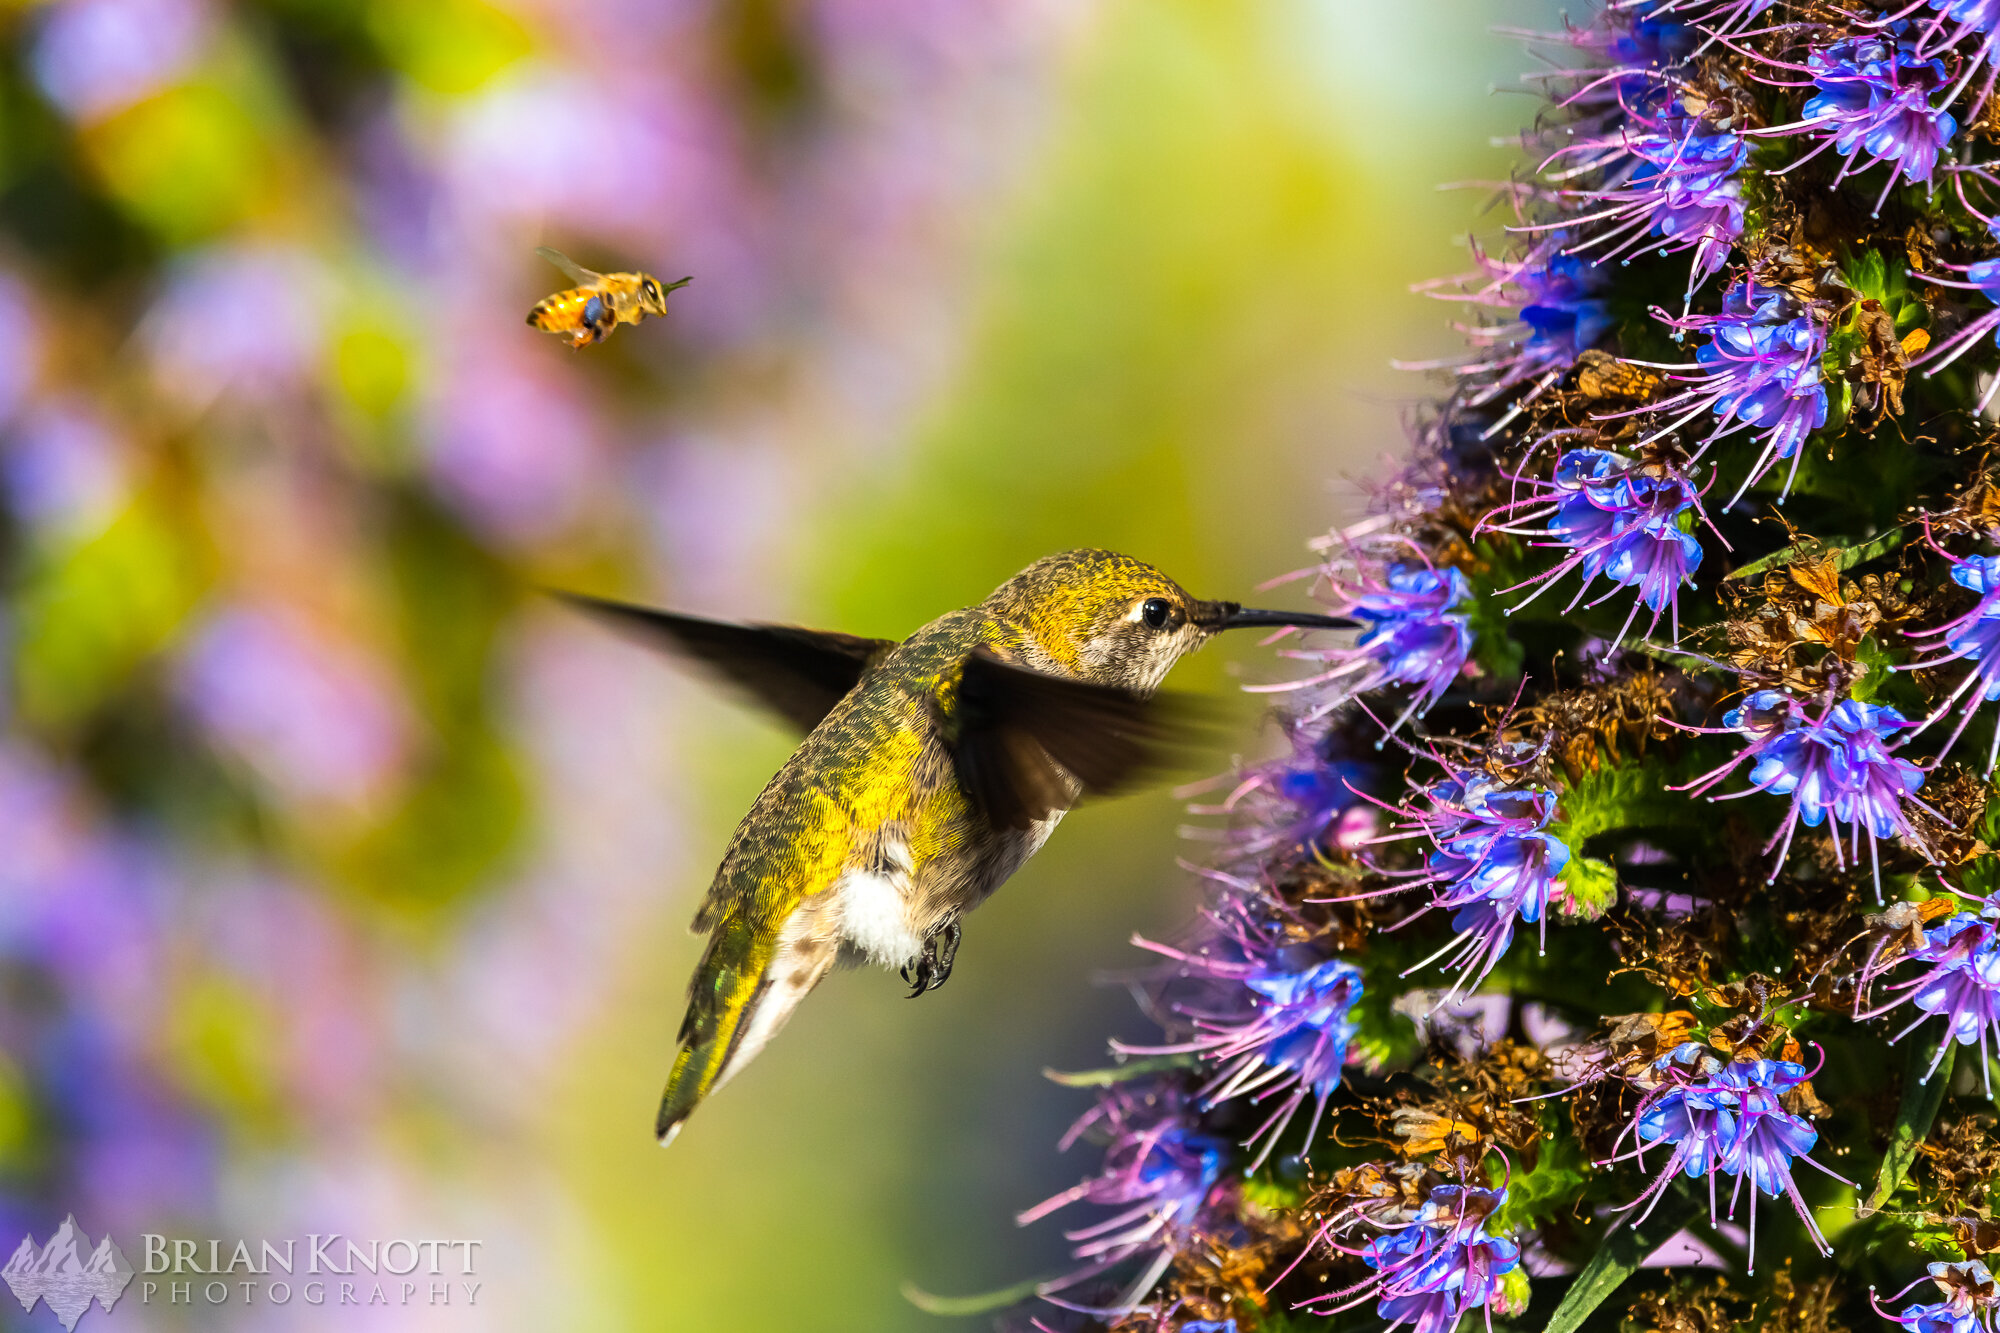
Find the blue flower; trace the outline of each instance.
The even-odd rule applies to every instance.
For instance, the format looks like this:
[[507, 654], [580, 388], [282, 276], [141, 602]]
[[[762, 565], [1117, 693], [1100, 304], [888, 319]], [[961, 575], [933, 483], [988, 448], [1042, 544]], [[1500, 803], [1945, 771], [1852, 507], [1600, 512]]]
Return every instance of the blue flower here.
[[[1870, 1299], [1882, 1317], [1900, 1325], [1910, 1333], [1995, 1333], [1995, 1308], [2000, 1305], [2000, 1290], [1983, 1262], [1976, 1260], [1956, 1263], [1934, 1262], [1927, 1266], [1928, 1275], [1945, 1299], [1932, 1302], [1914, 1302], [1894, 1314], [1882, 1308], [1871, 1288]], [[1897, 1297], [1908, 1292], [1908, 1286]]]
[[1527, 345], [1549, 360], [1573, 361], [1578, 353], [1596, 345], [1611, 327], [1607, 304], [1600, 298], [1608, 284], [1608, 277], [1598, 264], [1558, 253], [1540, 257], [1521, 266], [1512, 277], [1524, 300], [1518, 316], [1531, 331]]
[[[1980, 292], [1995, 308], [1984, 312], [1911, 359], [1910, 366], [1922, 368], [1927, 377], [1935, 375], [1975, 348], [1989, 333], [1994, 334], [1996, 344], [2000, 344], [2000, 258], [1976, 261], [1965, 268], [1966, 282], [1949, 279], [1927, 272], [1922, 279], [1930, 286]], [[1973, 409], [1976, 414], [1983, 414], [1992, 400], [2000, 378], [1996, 378], [1979, 397]], [[2000, 241], [2000, 219], [1988, 227]], [[1940, 268], [1957, 268], [1952, 265], [1940, 264]]]
[[[1881, 897], [1878, 840], [1890, 837], [1904, 838], [1922, 854], [1929, 854], [1910, 826], [1906, 806], [1913, 805], [1934, 813], [1913, 795], [1924, 785], [1923, 770], [1891, 754], [1885, 737], [1914, 726], [1895, 708], [1846, 700], [1832, 704], [1818, 720], [1806, 720], [1792, 695], [1764, 689], [1724, 716], [1724, 728], [1748, 736], [1752, 743], [1734, 759], [1682, 788], [1698, 793], [1708, 790], [1748, 759], [1756, 760], [1748, 776], [1752, 788], [1712, 799], [1731, 799], [1758, 792], [1791, 797], [1791, 810], [1765, 850], [1775, 852], [1770, 879], [1780, 872], [1798, 824], [1818, 828], [1830, 814], [1835, 826], [1832, 842], [1837, 864], [1859, 860], [1859, 842], [1866, 836], [1878, 901]], [[1847, 847], [1843, 854], [1840, 828], [1846, 825]]]
[[1309, 1096], [1316, 1103], [1305, 1133], [1309, 1144], [1347, 1062], [1349, 1044], [1360, 1029], [1351, 1012], [1363, 993], [1362, 973], [1355, 965], [1296, 942], [1262, 895], [1228, 894], [1206, 913], [1212, 931], [1185, 950], [1135, 937], [1137, 943], [1176, 962], [1173, 980], [1166, 988], [1164, 1008], [1192, 1030], [1192, 1039], [1172, 1045], [1149, 1047], [1112, 1043], [1120, 1052], [1143, 1054], [1194, 1053], [1219, 1069], [1197, 1094], [1204, 1109], [1246, 1095], [1259, 1103], [1278, 1097], [1276, 1109], [1245, 1139], [1245, 1148], [1263, 1142], [1247, 1170], [1254, 1171], [1270, 1152]]
[[1129, 1290], [1120, 1308], [1133, 1307], [1148, 1294], [1189, 1234], [1211, 1226], [1228, 1146], [1200, 1130], [1197, 1112], [1177, 1086], [1160, 1080], [1113, 1085], [1099, 1092], [1097, 1104], [1071, 1127], [1058, 1146], [1064, 1151], [1088, 1131], [1104, 1136], [1107, 1145], [1097, 1174], [1017, 1216], [1023, 1226], [1074, 1202], [1088, 1202], [1120, 1210], [1096, 1224], [1063, 1233], [1086, 1267], [1043, 1286], [1043, 1294], [1071, 1287], [1139, 1255], [1154, 1256], [1141, 1279]]
[[1654, 315], [1679, 334], [1705, 333], [1710, 341], [1696, 352], [1695, 373], [1675, 377], [1691, 387], [1645, 410], [1680, 414], [1667, 427], [1654, 433], [1654, 439], [1707, 412], [1715, 419], [1696, 456], [1721, 437], [1752, 427], [1762, 431], [1763, 449], [1731, 505], [1779, 459], [1794, 459], [1784, 489], [1788, 495], [1804, 439], [1828, 420], [1828, 395], [1821, 381], [1821, 361], [1828, 337], [1823, 320], [1793, 295], [1745, 281], [1727, 292], [1720, 314], [1671, 317], [1655, 308]]
[[[1946, 1030], [1924, 1081], [1934, 1074], [1953, 1043], [1980, 1045], [1982, 1078], [1988, 1079], [1986, 1057], [1991, 1036], [1994, 1050], [2000, 1051], [2000, 894], [1986, 900], [1978, 911], [1959, 912], [1924, 929], [1921, 943], [1890, 964], [1908, 961], [1928, 966], [1923, 975], [1888, 987], [1896, 995], [1888, 1003], [1864, 1013], [1857, 997], [1856, 1018], [1876, 1018], [1908, 1002], [1921, 1011], [1916, 1019], [1890, 1039], [1892, 1044], [1908, 1035], [1933, 1014], [1946, 1018]], [[1877, 971], [1873, 958], [1863, 972], [1860, 990], [1865, 992]]]
[[1992, 94], [1997, 72], [1994, 57], [1997, 43], [2000, 39], [2000, 0], [1928, 0], [1929, 8], [1939, 11], [1936, 17], [1921, 23], [1920, 46], [1929, 51], [1937, 51], [1947, 46], [1956, 47], [1970, 39], [1977, 42], [1972, 52], [1964, 56], [1959, 79], [1945, 98], [1945, 104], [1951, 104], [1982, 70], [1986, 73], [1985, 81], [1971, 103], [1976, 107], [1983, 107]]
[[1605, 449], [1581, 448], [1562, 454], [1549, 481], [1519, 476], [1513, 480], [1537, 493], [1499, 507], [1482, 519], [1477, 528], [1536, 538], [1534, 546], [1563, 548], [1569, 552], [1555, 567], [1504, 591], [1543, 585], [1510, 612], [1526, 605], [1565, 574], [1577, 571], [1582, 580], [1566, 611], [1574, 608], [1601, 575], [1615, 586], [1590, 605], [1597, 605], [1626, 586], [1639, 592], [1618, 639], [1622, 640], [1642, 604], [1653, 613], [1649, 634], [1663, 612], [1671, 612], [1674, 637], [1678, 639], [1677, 595], [1702, 562], [1702, 544], [1683, 527], [1701, 514], [1698, 488], [1677, 467], [1662, 461], [1639, 463]]
[[1468, 614], [1455, 610], [1470, 599], [1470, 587], [1461, 571], [1398, 563], [1388, 569], [1383, 587], [1361, 593], [1351, 601], [1346, 613], [1366, 624], [1355, 650], [1380, 665], [1380, 684], [1412, 685], [1426, 710], [1459, 675], [1472, 645]]
[[1721, 269], [1746, 223], [1739, 173], [1749, 159], [1749, 146], [1735, 129], [1718, 129], [1690, 110], [1676, 94], [1657, 115], [1632, 110], [1632, 123], [1611, 125], [1600, 135], [1582, 135], [1544, 166], [1570, 155], [1601, 166], [1607, 183], [1595, 189], [1559, 192], [1557, 197], [1585, 211], [1556, 225], [1573, 230], [1595, 229], [1592, 239], [1567, 247], [1572, 254], [1604, 247], [1600, 261], [1626, 256], [1656, 239], [1661, 255], [1692, 250], [1689, 291]]
[[1850, 172], [1884, 161], [1894, 166], [1875, 205], [1877, 213], [1890, 190], [1902, 179], [1923, 183], [1930, 181], [1939, 156], [1957, 131], [1957, 121], [1947, 110], [1932, 107], [1930, 97], [1947, 84], [1948, 75], [1943, 61], [1918, 55], [1912, 46], [1889, 34], [1868, 34], [1837, 41], [1810, 54], [1807, 67], [1817, 93], [1805, 103], [1802, 120], [1774, 132], [1811, 134], [1823, 140], [1802, 162], [1831, 147], [1846, 160], [1836, 183]]
[[1311, 713], [1321, 717], [1351, 698], [1388, 686], [1412, 686], [1409, 704], [1387, 730], [1395, 731], [1407, 720], [1428, 710], [1461, 674], [1474, 641], [1468, 613], [1460, 609], [1470, 598], [1470, 587], [1460, 570], [1413, 563], [1392, 563], [1380, 569], [1368, 561], [1357, 561], [1358, 569], [1328, 571], [1336, 613], [1349, 616], [1366, 626], [1353, 645], [1289, 654], [1329, 664], [1325, 671], [1306, 679], [1256, 689], [1267, 692], [1331, 685], [1336, 687]]
[[1476, 243], [1473, 248], [1478, 271], [1470, 276], [1433, 284], [1432, 295], [1512, 314], [1510, 319], [1461, 327], [1476, 354], [1470, 361], [1396, 362], [1399, 368], [1415, 370], [1450, 369], [1462, 378], [1479, 378], [1481, 386], [1468, 397], [1468, 406], [1478, 407], [1525, 383], [1535, 383], [1511, 405], [1509, 418], [1555, 383], [1583, 351], [1598, 345], [1614, 322], [1602, 297], [1610, 278], [1599, 263], [1562, 252], [1570, 239], [1560, 232], [1531, 245], [1523, 256], [1503, 259], [1487, 255]]
[[1376, 807], [1359, 795], [1372, 783], [1377, 764], [1350, 757], [1354, 743], [1345, 727], [1328, 729], [1294, 725], [1289, 728], [1292, 754], [1246, 771], [1221, 803], [1191, 805], [1191, 814], [1234, 816], [1231, 827], [1217, 836], [1225, 845], [1224, 861], [1260, 870], [1274, 853], [1300, 851], [1313, 856], [1337, 849], [1354, 850], [1371, 838], [1377, 826]]
[[1692, 30], [1712, 36], [1727, 36], [1748, 27], [1775, 4], [1777, 0], [1662, 0], [1656, 4], [1648, 0], [1642, 0], [1641, 10], [1659, 16], [1672, 15], [1686, 22]]
[[1395, 1327], [1410, 1322], [1414, 1333], [1451, 1333], [1465, 1313], [1491, 1308], [1501, 1297], [1502, 1277], [1519, 1266], [1519, 1246], [1510, 1239], [1489, 1235], [1485, 1221], [1506, 1201], [1508, 1191], [1439, 1184], [1430, 1190], [1415, 1221], [1378, 1236], [1359, 1251], [1359, 1256], [1376, 1274], [1358, 1286], [1302, 1302], [1300, 1307], [1327, 1316], [1372, 1298], [1377, 1300], [1377, 1314]]
[[[1628, 1129], [1640, 1142], [1631, 1152], [1598, 1163], [1642, 1158], [1649, 1147], [1665, 1144], [1673, 1149], [1666, 1166], [1629, 1208], [1644, 1206], [1639, 1221], [1649, 1214], [1677, 1173], [1693, 1179], [1722, 1175], [1750, 1181], [1748, 1263], [1754, 1273], [1757, 1195], [1788, 1196], [1820, 1252], [1831, 1253], [1792, 1177], [1794, 1160], [1803, 1160], [1828, 1175], [1834, 1175], [1806, 1156], [1817, 1142], [1817, 1133], [1803, 1117], [1786, 1110], [1781, 1099], [1807, 1081], [1808, 1072], [1796, 1062], [1764, 1059], [1724, 1063], [1698, 1043], [1689, 1042], [1653, 1063], [1634, 1084], [1648, 1088]], [[1740, 1186], [1731, 1193], [1728, 1215], [1733, 1218]], [[1716, 1196], [1712, 1182], [1709, 1189], [1712, 1222]]]
[[1991, 31], [2000, 25], [2000, 0], [1928, 0], [1930, 8], [1941, 11], [1943, 17], [1955, 23], [1963, 24], [1976, 31]]
[[1410, 831], [1427, 835], [1435, 845], [1419, 882], [1433, 886], [1433, 900], [1409, 920], [1439, 907], [1452, 910], [1453, 939], [1435, 954], [1407, 970], [1404, 975], [1444, 958], [1460, 972], [1440, 1004], [1476, 987], [1509, 949], [1517, 920], [1541, 925], [1544, 931], [1546, 903], [1572, 853], [1564, 842], [1543, 830], [1556, 814], [1556, 796], [1544, 790], [1506, 786], [1482, 772], [1458, 772], [1418, 792], [1424, 804], [1404, 807]]
[[[1896, 669], [1936, 668], [1952, 661], [1966, 660], [1972, 668], [1936, 712], [1917, 729], [1921, 730], [1964, 698], [1959, 722], [1939, 752], [1940, 760], [1952, 748], [1982, 704], [2000, 698], [2000, 640], [2000, 557], [1974, 556], [1953, 560], [1952, 580], [1980, 597], [1978, 603], [1962, 615], [1934, 629], [1917, 632], [1914, 638], [1940, 640], [1923, 646], [1936, 654]], [[2000, 757], [2000, 726], [1996, 726], [1986, 771], [1990, 775]]]

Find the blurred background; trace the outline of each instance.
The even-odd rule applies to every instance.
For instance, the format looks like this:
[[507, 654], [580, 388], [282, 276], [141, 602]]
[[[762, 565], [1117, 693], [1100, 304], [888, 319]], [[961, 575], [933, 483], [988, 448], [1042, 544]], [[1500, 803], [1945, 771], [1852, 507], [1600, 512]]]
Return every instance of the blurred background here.
[[[974, 919], [951, 984], [917, 1004], [885, 973], [836, 975], [765, 1055], [662, 1153], [649, 1132], [698, 943], [684, 930], [732, 827], [792, 742], [673, 666], [549, 604], [545, 586], [898, 637], [1057, 548], [1103, 544], [1158, 562], [1199, 595], [1234, 598], [1306, 561], [1302, 542], [1352, 512], [1426, 382], [1386, 362], [1450, 355], [1452, 309], [1408, 294], [1409, 283], [1456, 271], [1485, 193], [1433, 187], [1505, 174], [1527, 57], [1489, 25], [1556, 23], [1541, 0], [164, 0], [0, 5], [0, 1246], [75, 1214], [88, 1234], [194, 1236], [456, 1236], [482, 1240], [479, 1310], [120, 1306], [117, 1328], [932, 1329], [898, 1284], [963, 1294], [1047, 1271], [1060, 1261], [1059, 1221], [1020, 1232], [1011, 1217], [1088, 1169], [1053, 1146], [1084, 1100], [1038, 1072], [1098, 1065], [1107, 1034], [1139, 1031], [1126, 996], [1092, 977], [1133, 962], [1127, 935], [1171, 929], [1188, 908], [1179, 801], [1160, 791], [1089, 809]], [[546, 242], [592, 267], [695, 276], [668, 315], [578, 353], [522, 324], [534, 300], [564, 284], [532, 251]], [[1179, 684], [1218, 693], [1282, 665], [1238, 639], [1182, 667]], [[1246, 709], [1240, 752], [1273, 746]], [[0, 1328], [55, 1328], [6, 1305]]]

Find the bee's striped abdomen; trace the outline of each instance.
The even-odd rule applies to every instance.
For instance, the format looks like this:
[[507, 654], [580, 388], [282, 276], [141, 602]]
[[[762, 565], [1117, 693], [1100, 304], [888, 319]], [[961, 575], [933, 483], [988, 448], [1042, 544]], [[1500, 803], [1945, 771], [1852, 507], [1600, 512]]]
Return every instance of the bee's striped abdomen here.
[[552, 295], [539, 302], [529, 313], [526, 323], [538, 329], [565, 336], [573, 347], [601, 341], [616, 323], [615, 309], [610, 301], [601, 293], [589, 288], [575, 288]]

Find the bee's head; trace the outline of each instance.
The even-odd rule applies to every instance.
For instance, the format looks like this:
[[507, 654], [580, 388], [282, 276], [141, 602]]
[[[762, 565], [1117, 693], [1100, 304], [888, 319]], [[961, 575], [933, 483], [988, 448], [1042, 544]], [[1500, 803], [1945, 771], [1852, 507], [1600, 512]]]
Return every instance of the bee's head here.
[[1319, 614], [1245, 610], [1235, 603], [1195, 599], [1159, 569], [1133, 558], [1106, 551], [1085, 549], [1067, 552], [1038, 561], [1001, 586], [987, 601], [987, 608], [1023, 628], [1049, 660], [1043, 665], [1083, 679], [1145, 693], [1153, 691], [1177, 660], [1222, 629], [1253, 626], [1346, 627], [1352, 623]]
[[666, 313], [666, 298], [668, 293], [686, 285], [692, 278], [684, 278], [670, 284], [663, 284], [652, 275], [644, 275], [640, 283], [638, 295], [641, 310], [650, 315], [663, 317]]

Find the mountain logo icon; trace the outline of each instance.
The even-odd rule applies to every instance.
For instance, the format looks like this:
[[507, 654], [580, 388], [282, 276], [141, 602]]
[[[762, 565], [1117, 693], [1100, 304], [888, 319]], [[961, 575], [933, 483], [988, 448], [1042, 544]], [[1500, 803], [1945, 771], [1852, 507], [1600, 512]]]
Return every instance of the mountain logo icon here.
[[46, 1304], [65, 1330], [73, 1331], [94, 1297], [107, 1313], [113, 1309], [135, 1272], [108, 1234], [94, 1248], [71, 1214], [44, 1245], [38, 1248], [32, 1235], [25, 1236], [0, 1274], [25, 1311], [31, 1312], [38, 1300]]

